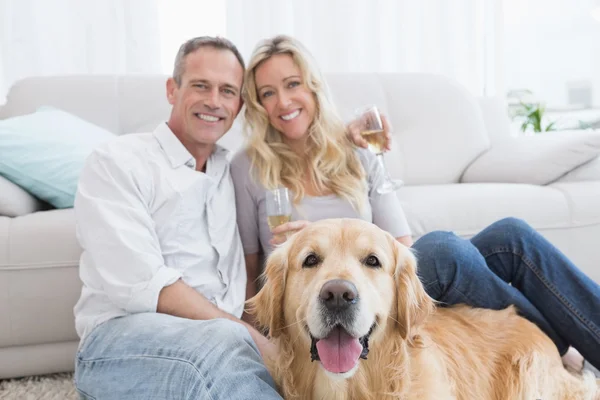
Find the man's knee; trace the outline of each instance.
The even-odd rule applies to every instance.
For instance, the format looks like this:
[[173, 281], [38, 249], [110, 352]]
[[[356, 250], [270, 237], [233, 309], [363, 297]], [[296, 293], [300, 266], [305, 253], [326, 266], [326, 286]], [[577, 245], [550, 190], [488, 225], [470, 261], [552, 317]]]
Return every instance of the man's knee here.
[[203, 322], [202, 335], [219, 343], [220, 346], [231, 347], [241, 345], [247, 345], [253, 343], [253, 341], [247, 328], [240, 323], [223, 318], [219, 318]]

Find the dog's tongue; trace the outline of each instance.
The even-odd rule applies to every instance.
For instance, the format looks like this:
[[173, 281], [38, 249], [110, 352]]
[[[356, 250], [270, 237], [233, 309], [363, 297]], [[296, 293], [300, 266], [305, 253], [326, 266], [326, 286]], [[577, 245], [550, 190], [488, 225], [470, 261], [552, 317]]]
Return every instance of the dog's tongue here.
[[327, 337], [317, 341], [316, 345], [321, 364], [329, 371], [333, 373], [343, 373], [352, 369], [357, 363], [362, 351], [362, 346], [359, 342], [358, 338], [353, 338], [343, 329], [336, 326]]

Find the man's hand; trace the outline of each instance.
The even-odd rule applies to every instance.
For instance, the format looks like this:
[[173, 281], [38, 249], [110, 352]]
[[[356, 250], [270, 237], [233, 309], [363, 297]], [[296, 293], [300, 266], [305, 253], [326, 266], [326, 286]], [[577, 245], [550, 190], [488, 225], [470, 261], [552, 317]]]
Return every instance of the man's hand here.
[[[351, 141], [358, 147], [367, 148], [368, 144], [366, 140], [361, 136], [360, 122], [360, 118], [356, 119], [348, 124], [347, 129], [347, 134]], [[391, 124], [385, 115], [380, 114], [383, 126], [386, 139], [385, 150], [387, 151], [391, 150], [392, 134], [392, 128]]]
[[217, 318], [224, 318], [244, 325], [257, 345], [263, 360], [274, 360], [276, 355], [276, 346], [265, 337], [251, 325], [220, 309], [208, 300], [201, 294], [189, 286], [180, 279], [171, 285], [164, 287], [160, 293], [157, 308], [157, 312], [197, 320], [207, 320]]
[[261, 334], [254, 330], [249, 330], [260, 352], [262, 358], [266, 365], [271, 365], [276, 361], [277, 350], [275, 344], [273, 343], [267, 338]]
[[285, 242], [289, 236], [305, 227], [311, 223], [308, 221], [302, 220], [298, 220], [279, 225], [271, 230], [273, 236], [270, 242], [272, 246], [281, 244]]

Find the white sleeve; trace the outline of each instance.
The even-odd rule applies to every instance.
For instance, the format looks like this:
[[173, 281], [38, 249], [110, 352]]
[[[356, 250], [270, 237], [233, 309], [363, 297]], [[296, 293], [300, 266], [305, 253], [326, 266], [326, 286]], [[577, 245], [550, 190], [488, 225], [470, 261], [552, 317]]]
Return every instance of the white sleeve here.
[[127, 165], [121, 165], [108, 155], [96, 150], [88, 159], [80, 177], [74, 207], [75, 211], [78, 240], [83, 249], [82, 262], [94, 272], [88, 276], [101, 281], [94, 284], [101, 287], [115, 305], [130, 313], [147, 312], [155, 312], [158, 304], [158, 295], [162, 288], [171, 284], [181, 277], [181, 273], [165, 265], [159, 242], [148, 206], [149, 202], [143, 194], [143, 188], [134, 176], [133, 169]]

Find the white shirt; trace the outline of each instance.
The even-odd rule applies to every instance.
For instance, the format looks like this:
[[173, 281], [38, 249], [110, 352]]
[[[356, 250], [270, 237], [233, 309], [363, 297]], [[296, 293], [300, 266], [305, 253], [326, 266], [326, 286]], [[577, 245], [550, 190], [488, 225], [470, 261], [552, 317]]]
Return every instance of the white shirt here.
[[207, 162], [206, 173], [195, 171], [195, 160], [166, 124], [162, 122], [153, 133], [122, 136], [96, 149], [89, 157], [80, 177], [75, 203], [77, 236], [83, 251], [80, 262], [80, 276], [83, 283], [82, 294], [74, 309], [78, 335], [83, 339], [99, 324], [109, 319], [133, 313], [156, 312], [159, 292], [180, 278], [223, 310], [238, 317], [242, 314], [245, 297], [246, 274], [242, 248], [236, 224], [235, 198], [226, 150], [217, 146]]

